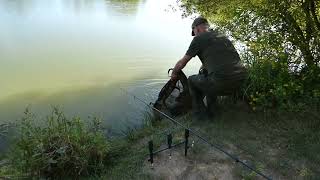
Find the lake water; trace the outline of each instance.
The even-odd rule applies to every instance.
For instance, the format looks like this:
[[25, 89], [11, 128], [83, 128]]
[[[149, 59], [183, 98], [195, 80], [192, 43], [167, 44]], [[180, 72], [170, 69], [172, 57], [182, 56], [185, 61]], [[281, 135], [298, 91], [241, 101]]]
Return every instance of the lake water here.
[[[59, 105], [68, 116], [78, 115], [85, 118], [90, 115], [95, 115], [101, 117], [105, 123], [117, 129], [140, 123], [144, 112], [147, 108], [124, 93], [119, 88], [124, 88], [149, 102], [154, 101], [160, 89], [168, 79], [167, 69], [173, 67], [177, 60], [182, 57], [187, 49], [192, 38], [190, 34], [192, 20], [181, 18], [181, 11], [172, 11], [169, 5], [175, 5], [176, 0], [35, 0], [0, 0], [0, 122], [13, 122], [22, 116], [24, 110], [28, 105], [40, 117], [51, 111], [51, 106]], [[195, 59], [186, 68], [187, 75], [196, 73], [200, 65], [199, 61]]]

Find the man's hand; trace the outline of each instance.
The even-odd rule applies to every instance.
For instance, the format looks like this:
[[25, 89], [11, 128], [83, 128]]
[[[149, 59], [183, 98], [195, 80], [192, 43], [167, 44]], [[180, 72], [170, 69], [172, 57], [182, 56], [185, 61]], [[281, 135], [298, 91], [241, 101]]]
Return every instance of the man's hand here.
[[178, 79], [178, 75], [176, 73], [172, 72], [171, 76], [171, 80], [174, 81]]
[[183, 58], [178, 61], [173, 69], [171, 77], [171, 80], [177, 80], [178, 78], [178, 77], [177, 73], [184, 68], [189, 61], [192, 57], [187, 55], [186, 54]]
[[205, 76], [205, 78], [208, 74], [208, 73], [207, 69], [203, 68], [199, 70], [199, 74], [201, 74]]

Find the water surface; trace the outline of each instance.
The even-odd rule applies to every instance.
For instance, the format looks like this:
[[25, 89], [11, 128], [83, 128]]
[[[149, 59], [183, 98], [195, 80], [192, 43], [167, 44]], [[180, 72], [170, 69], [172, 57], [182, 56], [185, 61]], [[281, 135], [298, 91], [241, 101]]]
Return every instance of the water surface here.
[[[169, 5], [175, 5], [175, 1], [165, 0], [56, 0], [0, 0], [0, 122], [10, 122], [20, 118], [25, 107], [29, 106], [40, 116], [49, 112], [52, 105], [60, 105], [67, 115], [78, 115], [84, 117], [95, 114], [103, 118], [106, 124], [119, 128], [131, 124], [139, 123], [143, 112], [147, 109], [119, 90], [120, 86], [150, 102], [154, 100], [161, 87], [168, 79], [166, 72], [168, 68], [172, 67], [179, 58], [183, 56], [192, 38], [190, 34], [191, 19], [182, 19], [180, 11], [172, 12]], [[186, 69], [187, 74], [195, 73], [199, 67], [199, 60], [193, 60]]]

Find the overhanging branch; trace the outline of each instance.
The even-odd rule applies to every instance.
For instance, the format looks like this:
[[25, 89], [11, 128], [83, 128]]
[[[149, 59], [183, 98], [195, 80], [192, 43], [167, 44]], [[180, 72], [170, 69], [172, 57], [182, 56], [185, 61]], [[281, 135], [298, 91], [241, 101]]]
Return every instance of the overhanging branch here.
[[310, 3], [310, 10], [312, 14], [314, 21], [319, 31], [320, 31], [320, 20], [319, 20], [317, 15], [316, 12], [316, 8], [314, 0], [311, 0]]

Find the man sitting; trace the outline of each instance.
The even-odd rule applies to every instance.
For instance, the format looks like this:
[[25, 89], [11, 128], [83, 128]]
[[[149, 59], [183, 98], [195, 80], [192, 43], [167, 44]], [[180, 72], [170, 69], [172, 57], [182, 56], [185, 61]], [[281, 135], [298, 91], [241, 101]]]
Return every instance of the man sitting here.
[[[192, 24], [192, 36], [195, 36], [192, 41], [185, 55], [176, 64], [173, 70], [171, 78], [174, 81], [177, 77], [177, 73], [185, 67], [192, 57], [198, 56], [202, 63], [202, 67], [198, 75], [193, 75], [188, 78], [189, 88], [192, 99], [193, 117], [200, 119], [206, 118], [214, 113], [213, 105], [214, 105], [218, 95], [223, 95], [231, 93], [239, 89], [246, 77], [246, 72], [244, 66], [241, 64], [239, 55], [230, 40], [225, 36], [216, 31], [210, 30], [208, 21], [202, 17], [197, 17]], [[207, 107], [205, 107], [203, 100], [206, 96], [207, 103]]]

